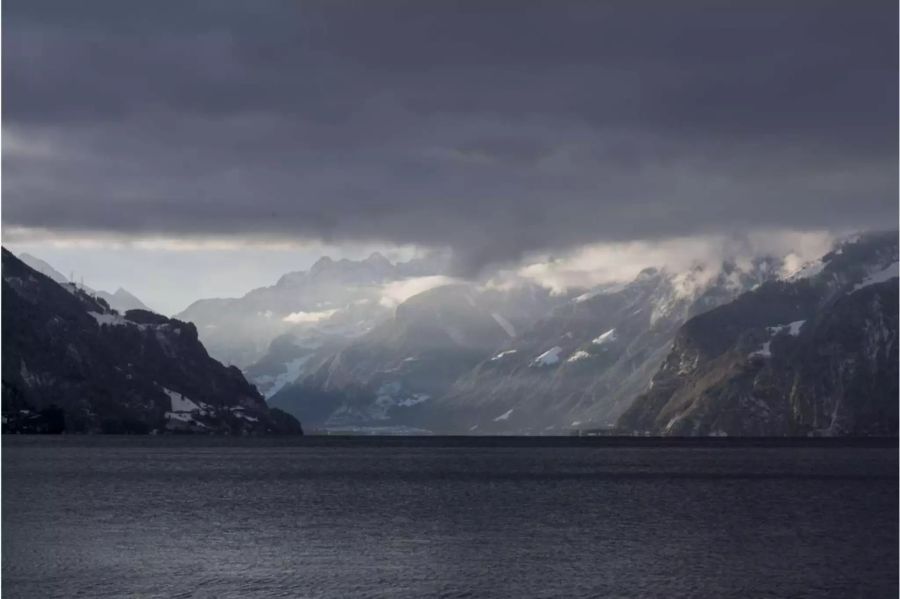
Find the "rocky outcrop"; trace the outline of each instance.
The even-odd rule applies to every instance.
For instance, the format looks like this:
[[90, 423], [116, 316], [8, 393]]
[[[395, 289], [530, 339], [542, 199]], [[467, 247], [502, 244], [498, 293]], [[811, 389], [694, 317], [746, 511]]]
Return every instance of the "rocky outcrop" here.
[[291, 416], [270, 410], [261, 396], [236, 367], [227, 368], [209, 356], [198, 339], [195, 325], [142, 310], [131, 310], [122, 314], [111, 309], [105, 301], [70, 283], [61, 285], [29, 267], [4, 249], [2, 256], [3, 281], [2, 312], [2, 408], [4, 432], [145, 433], [180, 432], [234, 434], [301, 433], [300, 424]]

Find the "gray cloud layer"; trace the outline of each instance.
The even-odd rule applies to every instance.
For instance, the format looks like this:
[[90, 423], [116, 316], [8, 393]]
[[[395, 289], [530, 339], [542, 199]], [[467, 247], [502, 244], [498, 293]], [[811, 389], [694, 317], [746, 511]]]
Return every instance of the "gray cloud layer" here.
[[234, 234], [452, 246], [465, 269], [517, 257], [522, 251], [562, 248], [589, 241], [637, 239], [771, 227], [813, 228], [881, 225], [897, 221], [897, 8], [895, 2], [639, 2], [377, 1], [267, 2], [48, 2], [17, 0], [4, 3], [4, 226], [180, 236]]

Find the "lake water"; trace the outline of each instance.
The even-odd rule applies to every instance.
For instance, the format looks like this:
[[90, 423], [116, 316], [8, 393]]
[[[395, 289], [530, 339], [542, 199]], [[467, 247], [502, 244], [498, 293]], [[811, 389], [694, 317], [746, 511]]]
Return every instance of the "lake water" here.
[[663, 597], [856, 597], [898, 597], [898, 455], [896, 447], [795, 444], [786, 448], [724, 442], [668, 445], [649, 442], [637, 446], [601, 439], [349, 439], [327, 438], [240, 440], [188, 438], [4, 438], [2, 457], [2, 597]]

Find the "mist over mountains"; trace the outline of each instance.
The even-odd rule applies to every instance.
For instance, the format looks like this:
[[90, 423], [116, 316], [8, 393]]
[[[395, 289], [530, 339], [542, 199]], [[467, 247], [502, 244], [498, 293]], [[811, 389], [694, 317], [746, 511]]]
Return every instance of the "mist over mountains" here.
[[[864, 293], [875, 293], [890, 314], [889, 286], [896, 284], [896, 235], [876, 234], [842, 240], [837, 249], [809, 263], [798, 263], [792, 254], [747, 256], [712, 264], [696, 264], [684, 272], [647, 268], [631, 281], [553, 294], [535, 284], [521, 281], [500, 291], [487, 284], [461, 284], [440, 286], [410, 298], [368, 331], [326, 348], [295, 350], [294, 361], [285, 370], [269, 402], [306, 419], [309, 425], [331, 430], [431, 431], [465, 433], [557, 434], [586, 429], [646, 431], [658, 434], [693, 434], [691, 429], [642, 428], [621, 416], [660, 379], [659, 368], [670, 361], [675, 340], [683, 337], [683, 328], [709, 312], [740, 310], [747, 298], [775, 286], [833, 286], [834, 290], [803, 314], [812, 322], [846, 294], [849, 307]], [[821, 417], [816, 421], [786, 425], [733, 426], [710, 432], [733, 434], [812, 434], [845, 429]], [[896, 319], [887, 318], [876, 348], [886, 356], [896, 352]], [[883, 371], [867, 396], [892, 397], [889, 369]], [[874, 275], [883, 288], [857, 293], [852, 286], [864, 284]], [[790, 324], [775, 312], [763, 328]], [[834, 402], [811, 393], [805, 402]], [[294, 347], [302, 345], [304, 336], [295, 331]], [[826, 283], [839, 272], [843, 284]], [[275, 360], [270, 360], [269, 373], [276, 373]], [[759, 392], [752, 387], [744, 396]]]
[[[286, 273], [273, 286], [255, 289], [240, 298], [197, 300], [175, 317], [194, 322], [202, 333], [204, 342], [212, 354], [227, 363], [248, 367], [265, 356], [273, 339], [282, 335], [302, 338], [305, 346], [327, 343], [328, 339], [353, 337], [368, 331], [381, 319], [387, 317], [395, 304], [417, 290], [416, 282], [428, 286], [445, 282], [444, 278], [428, 278], [446, 269], [446, 259], [438, 256], [394, 264], [377, 252], [362, 261], [339, 260], [323, 257], [307, 271]], [[408, 290], [390, 284], [411, 280], [413, 286]]]
[[672, 350], [645, 392], [638, 397], [619, 421], [623, 428], [658, 434], [687, 435], [896, 435], [898, 417], [898, 258], [895, 234], [866, 236], [841, 245], [803, 272], [786, 280], [775, 280], [738, 297], [735, 301], [690, 320], [677, 332]]
[[[583, 430], [631, 434], [712, 435], [896, 434], [897, 406], [897, 235], [892, 232], [846, 236], [818, 259], [802, 262], [792, 250], [731, 256], [719, 261], [695, 261], [685, 269], [647, 267], [630, 280], [561, 288], [509, 271], [496, 271], [475, 282], [448, 277], [448, 257], [436, 254], [396, 264], [377, 252], [362, 260], [321, 258], [309, 270], [286, 273], [271, 286], [255, 289], [239, 298], [197, 300], [172, 321], [153, 315], [160, 322], [186, 323], [213, 358], [238, 367], [260, 397], [302, 421], [308, 430], [354, 432], [485, 434], [569, 434]], [[98, 304], [102, 322], [145, 329], [139, 314], [153, 314], [137, 299], [121, 289], [112, 295], [78, 287], [37, 257], [22, 258], [50, 278], [28, 296], [44, 295], [51, 281]], [[23, 397], [34, 393], [31, 384], [54, 377], [34, 370], [34, 357], [4, 369], [4, 387]], [[28, 267], [4, 253], [4, 278], [17, 294], [21, 274], [10, 279], [6, 273]], [[18, 327], [15, 336], [47, 338], [47, 334]]]

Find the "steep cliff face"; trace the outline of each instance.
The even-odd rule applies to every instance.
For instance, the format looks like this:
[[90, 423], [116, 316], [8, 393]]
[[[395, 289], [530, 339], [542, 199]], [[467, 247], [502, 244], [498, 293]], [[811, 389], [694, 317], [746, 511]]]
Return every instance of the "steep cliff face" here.
[[300, 432], [300, 424], [291, 416], [270, 411], [261, 395], [235, 367], [227, 368], [210, 357], [198, 339], [195, 325], [141, 310], [131, 310], [122, 315], [109, 308], [108, 304], [71, 284], [60, 285], [26, 265], [3, 249], [2, 343], [3, 347], [2, 376], [3, 426], [5, 432], [53, 432], [62, 428], [67, 432], [185, 432], [247, 434]]
[[768, 283], [728, 304], [690, 320], [680, 329], [672, 349], [647, 391], [623, 415], [618, 424], [624, 430], [673, 435], [897, 435], [898, 401], [898, 314], [897, 243], [895, 234], [867, 236], [843, 245], [812, 268], [809, 277], [788, 281]]

